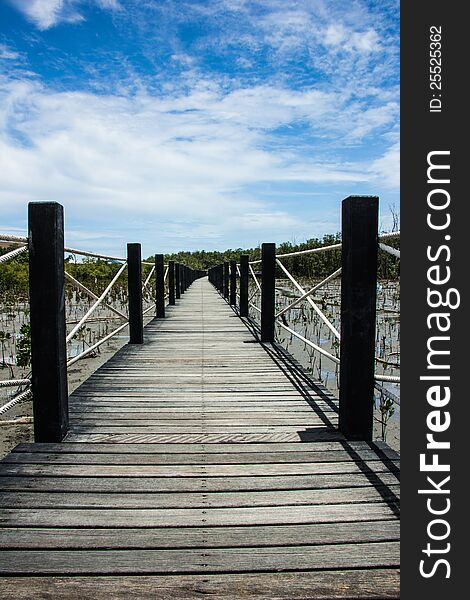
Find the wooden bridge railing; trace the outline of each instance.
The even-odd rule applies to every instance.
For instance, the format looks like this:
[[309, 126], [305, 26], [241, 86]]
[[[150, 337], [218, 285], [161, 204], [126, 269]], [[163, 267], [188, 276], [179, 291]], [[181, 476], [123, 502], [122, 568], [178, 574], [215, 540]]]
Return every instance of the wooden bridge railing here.
[[[69, 430], [68, 411], [67, 369], [79, 359], [83, 358], [124, 329], [129, 327], [129, 344], [143, 344], [144, 315], [155, 310], [155, 318], [165, 318], [166, 300], [172, 306], [196, 279], [205, 275], [205, 271], [195, 270], [186, 265], [170, 261], [165, 269], [163, 254], [156, 254], [153, 262], [142, 261], [140, 243], [127, 243], [127, 256], [123, 258], [72, 249], [64, 247], [64, 219], [63, 208], [60, 204], [52, 202], [29, 203], [28, 220], [28, 236], [24, 238], [0, 234], [0, 240], [18, 244], [18, 248], [1, 257], [1, 263], [29, 251], [29, 284], [31, 339], [31, 373], [30, 388], [23, 392], [2, 408], [4, 412], [21, 401], [33, 397], [34, 430], [35, 440], [39, 442], [60, 442]], [[119, 270], [99, 297], [65, 270], [64, 252], [97, 258], [119, 264]], [[123, 321], [116, 329], [74, 357], [67, 359], [67, 343], [73, 339], [97, 308], [102, 305]], [[67, 335], [65, 308], [65, 284], [66, 280], [95, 301]], [[128, 315], [106, 302], [109, 292], [127, 269]], [[155, 292], [151, 305], [144, 309], [144, 291], [151, 293], [150, 282], [154, 276]], [[150, 272], [143, 281], [143, 266], [151, 266]], [[22, 380], [16, 384], [23, 386], [26, 382]]]
[[[368, 441], [372, 440], [374, 400], [374, 388], [376, 380], [398, 382], [400, 378], [375, 374], [376, 291], [377, 287], [377, 257], [379, 248], [399, 258], [399, 251], [378, 242], [378, 198], [369, 196], [350, 196], [342, 202], [342, 243], [330, 246], [286, 254], [276, 255], [275, 243], [263, 243], [261, 249], [261, 259], [249, 262], [249, 255], [241, 254], [238, 262], [224, 263], [209, 269], [208, 275], [210, 281], [229, 303], [237, 309], [241, 317], [249, 317], [249, 306], [260, 314], [260, 339], [262, 343], [273, 343], [276, 336], [276, 324], [340, 366], [339, 427], [347, 439]], [[296, 255], [322, 252], [331, 250], [341, 250], [341, 268], [306, 292], [282, 263], [282, 259]], [[284, 314], [303, 301], [307, 301], [317, 314], [333, 333], [340, 345], [340, 359], [333, 355], [286, 325]], [[341, 332], [331, 323], [311, 297], [314, 292], [333, 279], [341, 275]], [[301, 295], [287, 307], [276, 314], [276, 295], [275, 284], [277, 268], [290, 280]], [[258, 292], [261, 297], [260, 307], [251, 301]], [[256, 264], [261, 266], [261, 282], [253, 268]], [[250, 274], [256, 290], [250, 295]], [[386, 235], [381, 238], [400, 235], [396, 233]], [[239, 290], [237, 307], [237, 280]]]

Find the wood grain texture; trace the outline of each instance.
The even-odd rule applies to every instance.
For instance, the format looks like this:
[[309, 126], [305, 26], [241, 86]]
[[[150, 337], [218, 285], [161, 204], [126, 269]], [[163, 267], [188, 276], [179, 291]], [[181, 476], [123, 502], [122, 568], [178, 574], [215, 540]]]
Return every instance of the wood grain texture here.
[[153, 321], [145, 328], [143, 345], [126, 345], [83, 384], [70, 398], [70, 432], [61, 444], [21, 444], [0, 462], [0, 568], [3, 598], [191, 598], [207, 594], [214, 598], [305, 599], [399, 598], [399, 455], [382, 443], [347, 442], [337, 430], [338, 401], [330, 392], [311, 381], [308, 375], [275, 344], [259, 345], [243, 322], [204, 278], [195, 282], [173, 306], [166, 306], [166, 318]]

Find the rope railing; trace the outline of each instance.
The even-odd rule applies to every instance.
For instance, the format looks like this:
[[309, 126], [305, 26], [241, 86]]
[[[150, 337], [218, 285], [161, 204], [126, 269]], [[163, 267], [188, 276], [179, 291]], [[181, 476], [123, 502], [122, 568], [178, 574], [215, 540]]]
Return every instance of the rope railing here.
[[98, 307], [103, 302], [110, 291], [123, 272], [127, 267], [127, 261], [120, 268], [116, 274], [108, 285], [96, 301], [89, 309], [86, 313], [75, 326], [66, 337], [66, 341], [69, 342], [74, 336], [77, 332]]
[[1, 380], [0, 383], [0, 388], [11, 387], [17, 387], [25, 385], [30, 385], [31, 381], [30, 379], [11, 379], [7, 380]]
[[[164, 265], [163, 254], [155, 254], [155, 261], [141, 259], [141, 244], [127, 244], [127, 257], [67, 247], [64, 243], [63, 210], [58, 203], [32, 203], [29, 207], [29, 230], [32, 238], [0, 233], [0, 243], [19, 246], [0, 255], [0, 263], [6, 263], [29, 251], [29, 279], [31, 347], [31, 362], [34, 379], [16, 378], [0, 382], [0, 389], [19, 388], [19, 393], [0, 408], [1, 415], [20, 403], [32, 399], [33, 403], [35, 441], [46, 442], [60, 441], [68, 430], [67, 385], [67, 369], [92, 354], [101, 346], [128, 328], [130, 344], [144, 343], [143, 334], [144, 317], [164, 318], [166, 305], [173, 306], [195, 279], [204, 275], [203, 271], [172, 261]], [[67, 261], [67, 254], [92, 258], [119, 264], [110, 281], [99, 291], [91, 284], [80, 281], [79, 271], [86, 272], [87, 261]], [[96, 332], [91, 324], [122, 319], [111, 331], [101, 334], [101, 326], [97, 325], [99, 339], [92, 339]], [[66, 295], [66, 282], [91, 300], [81, 305], [83, 295]], [[71, 300], [70, 316], [76, 300], [75, 311], [76, 319], [65, 319], [66, 309], [65, 302], [66, 296]], [[67, 356], [73, 340], [90, 346], [81, 348], [74, 356]], [[125, 270], [128, 274], [124, 293], [115, 293], [113, 288], [124, 283]], [[87, 323], [90, 334], [88, 343], [80, 333]], [[115, 307], [116, 297], [122, 301]], [[105, 311], [96, 316], [98, 309]], [[34, 407], [40, 405], [40, 410], [36, 411]], [[95, 276], [95, 286], [99, 282]]]
[[26, 244], [28, 243], [28, 239], [27, 237], [8, 234], [0, 233], [0, 242], [8, 242], [14, 244]]
[[307, 301], [320, 318], [335, 336], [338, 340], [340, 338], [340, 334], [335, 327], [311, 298], [309, 294], [306, 293], [304, 289], [289, 272], [279, 259], [276, 259], [276, 262], [283, 272], [285, 273], [288, 278]]
[[[377, 234], [378, 216], [378, 199], [374, 197], [349, 197], [343, 203], [343, 235], [340, 243], [283, 253], [265, 252], [270, 244], [262, 244], [261, 258], [250, 260], [248, 255], [241, 255], [234, 271], [229, 273], [226, 263], [209, 269], [209, 279], [227, 301], [236, 308], [241, 317], [247, 317], [258, 324], [263, 342], [273, 342], [281, 337], [286, 341], [285, 332], [308, 348], [331, 361], [340, 370], [340, 404], [344, 407], [357, 402], [360, 411], [369, 414], [367, 426], [352, 423], [350, 408], [340, 409], [340, 427], [347, 437], [351, 435], [355, 439], [372, 439], [372, 397], [369, 404], [367, 398], [373, 395], [374, 385], [400, 383], [400, 376], [376, 372], [375, 364], [382, 368], [399, 369], [399, 364], [382, 358], [382, 349], [376, 348], [375, 332], [377, 280], [377, 251], [382, 251], [399, 260], [401, 251], [384, 242], [400, 238], [400, 231]], [[309, 287], [299, 281], [284, 262], [284, 259], [332, 251], [341, 251], [341, 266]], [[341, 301], [338, 305], [341, 313], [341, 329], [333, 322], [335, 311], [325, 311], [325, 294], [320, 305], [313, 295], [338, 278], [341, 278]], [[290, 320], [305, 322], [307, 316], [302, 307], [303, 302], [308, 306], [318, 325], [315, 330], [320, 340], [317, 344], [311, 338], [312, 328], [303, 335], [287, 322], [288, 312], [302, 308]], [[276, 308], [280, 298], [289, 296], [274, 285], [276, 268], [280, 275], [288, 281], [297, 297]], [[227, 293], [233, 286], [232, 276], [239, 290], [232, 300]], [[255, 265], [261, 265], [260, 274], [255, 272]], [[321, 335], [321, 326], [328, 335]], [[366, 369], [364, 363], [366, 355], [368, 361]]]
[[400, 250], [397, 249], [382, 243], [379, 243], [379, 247], [381, 250], [386, 252], [397, 258], [400, 258]]
[[31, 399], [32, 395], [31, 390], [27, 390], [15, 396], [12, 400], [0, 407], [0, 415], [4, 414], [15, 406], [23, 402]]

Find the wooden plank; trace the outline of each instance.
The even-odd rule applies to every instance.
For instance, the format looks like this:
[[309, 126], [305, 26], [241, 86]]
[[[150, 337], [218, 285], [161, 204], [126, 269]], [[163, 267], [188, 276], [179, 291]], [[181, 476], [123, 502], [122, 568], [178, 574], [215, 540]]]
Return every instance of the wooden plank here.
[[85, 491], [72, 495], [68, 492], [37, 493], [25, 492], [3, 492], [0, 496], [0, 507], [9, 508], [19, 507], [24, 508], [131, 508], [194, 508], [217, 507], [250, 507], [255, 506], [304, 505], [381, 502], [397, 502], [399, 497], [399, 485], [392, 486], [372, 486], [350, 489], [346, 488], [315, 490], [274, 491], [213, 493], [204, 492], [194, 493], [144, 493], [136, 494], [131, 492], [121, 493], [91, 493]]
[[21, 574], [105, 574], [109, 575], [127, 573], [155, 574], [182, 573], [234, 573], [264, 571], [300, 571], [305, 570], [384, 567], [397, 567], [399, 563], [399, 542], [372, 542], [361, 544], [361, 552], [357, 552], [356, 544], [341, 544], [321, 546], [276, 547], [264, 548], [230, 548], [204, 549], [200, 551], [193, 548], [186, 550], [137, 550], [75, 551], [31, 550], [27, 552], [27, 560], [24, 560], [24, 551], [4, 551], [0, 557], [0, 575]]
[[315, 545], [398, 540], [400, 532], [398, 520], [387, 520], [350, 523], [346, 522], [339, 523], [237, 527], [164, 528], [119, 529], [115, 528], [98, 529], [36, 528], [0, 528], [0, 545], [6, 549], [68, 549], [143, 548], [238, 547], [289, 546], [306, 544]]
[[[262, 477], [273, 475], [310, 475], [352, 473], [381, 473], [389, 471], [389, 467], [381, 461], [363, 461], [360, 465], [350, 461], [344, 462], [319, 463], [247, 464], [227, 464], [213, 465], [209, 464], [191, 465], [101, 465], [83, 465], [77, 464], [65, 465], [43, 464], [15, 464], [1, 463], [0, 468], [0, 476], [32, 475], [37, 476], [42, 475], [60, 477], [78, 476], [89, 477], [105, 476], [110, 477], [190, 477], [194, 476], [215, 477], [255, 476]], [[397, 461], [393, 461], [394, 465], [398, 466]]]
[[175, 527], [261, 525], [367, 521], [389, 519], [395, 514], [386, 503], [369, 503], [364, 504], [311, 505], [266, 507], [187, 509], [52, 509], [47, 508], [33, 509], [3, 509], [0, 515], [0, 524], [12, 527], [107, 527], [111, 524], [115, 527]]
[[41, 598], [60, 598], [66, 600], [81, 600], [88, 597], [98, 600], [113, 598], [113, 600], [140, 600], [144, 598], [157, 598], [161, 600], [192, 600], [196, 597], [207, 596], [214, 600], [231, 600], [238, 598], [265, 600], [310, 600], [314, 598], [318, 600], [395, 600], [399, 598], [399, 573], [397, 569], [379, 569], [331, 571], [300, 571], [293, 573], [219, 574], [180, 576], [158, 576], [70, 577], [2, 577], [2, 595], [5, 600], [31, 600], [32, 593]]
[[349, 460], [353, 462], [372, 461], [386, 462], [373, 451], [359, 451], [351, 455], [345, 451], [304, 452], [298, 451], [270, 453], [265, 453], [260, 449], [259, 453], [250, 452], [234, 453], [211, 453], [207, 456], [201, 454], [177, 453], [168, 454], [160, 453], [98, 453], [70, 453], [62, 452], [52, 453], [30, 452], [14, 452], [3, 459], [1, 464], [26, 464], [30, 463], [43, 464], [119, 464], [123, 465], [192, 464], [201, 464], [202, 459], [205, 464], [267, 464], [344, 462]]
[[204, 490], [208, 492], [278, 490], [323, 489], [365, 487], [372, 485], [394, 485], [398, 482], [396, 476], [385, 471], [383, 473], [353, 474], [335, 474], [290, 476], [238, 477], [157, 477], [83, 477], [28, 476], [0, 477], [0, 490], [35, 491], [79, 492], [85, 489], [89, 492], [133, 492], [137, 493], [148, 492], [191, 492]]
[[[233, 444], [110, 444], [76, 443], [71, 442], [54, 444], [22, 443], [16, 446], [12, 452], [39, 453], [45, 452], [58, 453], [69, 453], [84, 454], [91, 453], [144, 454], [153, 453], [166, 455], [171, 454], [204, 454], [209, 456], [214, 453], [226, 455], [230, 453], [239, 454], [247, 453], [252, 454], [262, 453], [267, 454], [295, 452], [296, 453], [314, 453], [327, 454], [331, 452], [341, 452], [358, 453], [372, 451], [387, 458], [398, 459], [398, 454], [382, 442], [375, 442], [371, 444], [364, 442], [317, 442], [313, 443], [305, 442], [300, 445], [296, 443]], [[318, 454], [313, 454], [312, 459], [317, 459]]]

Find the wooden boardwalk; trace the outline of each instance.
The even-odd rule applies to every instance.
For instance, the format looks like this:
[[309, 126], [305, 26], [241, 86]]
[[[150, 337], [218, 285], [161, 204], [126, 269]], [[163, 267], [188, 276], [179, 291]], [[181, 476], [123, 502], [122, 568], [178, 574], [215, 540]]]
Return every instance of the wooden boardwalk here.
[[345, 441], [337, 431], [337, 402], [329, 393], [313, 384], [303, 370], [276, 345], [263, 346], [204, 278], [194, 282], [164, 320], [153, 320], [146, 328], [144, 346], [125, 346], [70, 397], [71, 430], [62, 444], [21, 444], [0, 463], [0, 548], [0, 598], [144, 598], [181, 599], [202, 597], [282, 599], [305, 598], [398, 598], [399, 532], [398, 509], [399, 457], [385, 445]]

